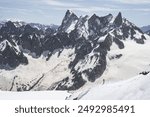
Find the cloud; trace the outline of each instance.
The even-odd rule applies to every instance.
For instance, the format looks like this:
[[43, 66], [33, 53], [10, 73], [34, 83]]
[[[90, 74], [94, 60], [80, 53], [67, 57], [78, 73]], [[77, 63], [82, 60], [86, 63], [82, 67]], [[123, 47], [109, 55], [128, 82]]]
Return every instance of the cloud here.
[[[96, 3], [95, 6], [90, 4], [86, 6], [86, 5], [79, 2], [80, 1], [85, 1], [83, 0], [72, 0], [72, 2], [71, 2], [67, 0], [65, 2], [60, 0], [44, 0], [46, 4], [51, 5], [49, 6], [53, 6], [52, 9], [57, 10], [62, 10], [67, 11], [65, 10], [70, 9], [74, 11], [77, 11], [89, 13], [101, 11], [103, 12], [103, 11], [107, 12], [122, 11], [137, 11], [141, 12], [139, 11], [149, 12], [150, 10], [149, 8], [137, 8], [135, 7], [131, 8], [127, 8], [121, 7], [115, 4], [116, 3], [111, 4], [105, 3], [105, 4], [103, 3], [99, 4], [99, 5], [98, 7]], [[143, 4], [150, 3], [150, 0], [110, 0], [108, 1], [112, 1], [115, 2], [113, 1], [119, 2], [125, 4]]]
[[[111, 12], [112, 11], [116, 11], [120, 9], [107, 8], [103, 7], [96, 7], [92, 6], [94, 7], [75, 7], [73, 8], [69, 7], [68, 9], [75, 11], [79, 11], [89, 13], [101, 11], [107, 11]], [[61, 10], [62, 12], [62, 10], [66, 11], [66, 8], [64, 8], [60, 7], [62, 8], [58, 7], [60, 8], [57, 7], [53, 9], [57, 10]]]
[[83, 7], [77, 8], [73, 8], [73, 10], [85, 12], [90, 12], [103, 11], [111, 11], [109, 12], [114, 11], [118, 10], [117, 9], [104, 7], [98, 7], [92, 6], [90, 7]]
[[141, 8], [137, 9], [128, 9], [130, 10], [139, 11], [143, 12], [141, 11], [146, 12], [150, 12], [150, 9], [148, 8]]
[[21, 8], [17, 8], [16, 6], [16, 8], [4, 7], [0, 6], [0, 9], [2, 10], [13, 11], [11, 10], [20, 11], [26, 12], [31, 10]]
[[[150, 9], [148, 8], [114, 8], [100, 7], [96, 7], [92, 6], [94, 7], [87, 7], [89, 8], [85, 7], [71, 8], [71, 7], [67, 9], [69, 9], [75, 11], [79, 11], [87, 13], [100, 12], [98, 11], [105, 12], [111, 12], [109, 13], [114, 12], [124, 11], [131, 12], [129, 11], [138, 12], [150, 12]], [[53, 9], [57, 10], [61, 10], [62, 12], [62, 10], [66, 11], [66, 8], [57, 8], [59, 7]]]
[[112, 0], [110, 1], [114, 1], [126, 4], [150, 4], [150, 0]]
[[82, 2], [86, 0], [84, 0], [72, 0], [76, 2]]
[[45, 2], [49, 5], [59, 7], [79, 7], [80, 5], [76, 3], [64, 2], [65, 1], [61, 2], [63, 1], [53, 0], [45, 0]]

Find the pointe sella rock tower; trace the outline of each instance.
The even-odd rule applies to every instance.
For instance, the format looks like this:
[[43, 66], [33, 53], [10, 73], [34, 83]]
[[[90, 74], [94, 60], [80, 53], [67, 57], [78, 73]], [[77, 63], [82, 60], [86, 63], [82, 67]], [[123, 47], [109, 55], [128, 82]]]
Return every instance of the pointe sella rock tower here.
[[[116, 45], [118, 50], [126, 48], [124, 42], [130, 40], [137, 44], [145, 44], [147, 37], [138, 27], [129, 21], [125, 18], [123, 18], [121, 12], [115, 17], [111, 14], [105, 15], [107, 16], [100, 17], [95, 14], [91, 16], [82, 16], [78, 17], [76, 14], [69, 10], [68, 10], [63, 18], [62, 23], [58, 28], [54, 27], [39, 28], [30, 24], [24, 24], [17, 26], [15, 22], [9, 21], [1, 25], [0, 32], [0, 72], [1, 70], [0, 79], [1, 83], [0, 84], [0, 89], [3, 90], [17, 91], [46, 90], [76, 90], [84, 86], [88, 82], [94, 82], [102, 76], [106, 69], [107, 65], [107, 54], [111, 49], [112, 45]], [[122, 55], [121, 54], [114, 57], [119, 59]], [[34, 65], [38, 65], [37, 67], [33, 67]], [[23, 74], [29, 74], [27, 76]], [[32, 68], [32, 70], [28, 70]], [[33, 65], [31, 64], [36, 63]]]

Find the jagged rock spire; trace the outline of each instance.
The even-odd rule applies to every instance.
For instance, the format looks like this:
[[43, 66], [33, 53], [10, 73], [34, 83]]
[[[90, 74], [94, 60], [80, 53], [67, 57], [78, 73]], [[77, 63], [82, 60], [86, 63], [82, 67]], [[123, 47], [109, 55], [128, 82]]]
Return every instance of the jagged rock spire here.
[[122, 15], [120, 11], [114, 21], [114, 23], [118, 28], [122, 23]]
[[79, 19], [71, 10], [67, 10], [67, 11], [64, 18], [63, 19], [62, 23], [58, 30], [61, 32], [67, 32], [65, 31], [69, 28], [67, 27], [71, 27], [69, 26], [74, 22]]

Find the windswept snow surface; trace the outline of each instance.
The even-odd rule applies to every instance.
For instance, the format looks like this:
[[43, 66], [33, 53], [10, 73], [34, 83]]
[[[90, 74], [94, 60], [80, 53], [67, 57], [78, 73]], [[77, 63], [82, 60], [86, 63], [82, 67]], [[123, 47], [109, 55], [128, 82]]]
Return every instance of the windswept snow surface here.
[[60, 91], [39, 91], [21, 92], [14, 92], [4, 91], [0, 91], [0, 99], [3, 100], [26, 100], [44, 100], [42, 99], [51, 100], [70, 100], [74, 99], [83, 100], [145, 100], [150, 99], [150, 74], [146, 75], [139, 75], [130, 79], [113, 83], [100, 84], [96, 86], [95, 87], [80, 91], [74, 92]]
[[[107, 67], [101, 79], [104, 79], [108, 81], [115, 81], [128, 79], [138, 75], [140, 72], [145, 71], [150, 71], [150, 39], [145, 41], [145, 44], [136, 44], [134, 41], [130, 40], [124, 41], [125, 47], [124, 49], [118, 49], [116, 45], [114, 43], [111, 47], [111, 51], [108, 52], [107, 59]], [[123, 55], [119, 58], [109, 59], [115, 56], [117, 55]]]
[[0, 100], [65, 100], [67, 96], [68, 97], [69, 95], [71, 94], [67, 93], [67, 91], [38, 91], [22, 92], [14, 92], [4, 91], [0, 91]]
[[110, 83], [97, 86], [91, 89], [82, 97], [80, 97], [80, 99], [85, 100], [90, 100], [88, 99], [97, 100], [133, 100], [139, 100], [144, 99], [142, 100], [149, 99], [150, 99], [150, 74], [146, 75], [148, 76], [140, 75], [135, 77], [124, 81], [120, 81], [115, 83]]

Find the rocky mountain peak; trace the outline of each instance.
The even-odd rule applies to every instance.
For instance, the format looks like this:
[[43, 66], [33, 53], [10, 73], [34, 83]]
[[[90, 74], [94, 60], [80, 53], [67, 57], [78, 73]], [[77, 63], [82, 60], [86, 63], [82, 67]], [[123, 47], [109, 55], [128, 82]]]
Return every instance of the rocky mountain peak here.
[[115, 26], [119, 27], [122, 23], [123, 21], [121, 12], [120, 11], [114, 21]]
[[70, 16], [71, 14], [75, 14], [70, 10], [67, 10], [66, 12], [66, 16]]
[[95, 38], [95, 36], [102, 36], [103, 35], [108, 31], [110, 22], [111, 21], [113, 17], [112, 14], [109, 14], [105, 16], [101, 17], [100, 17], [95, 14], [93, 15], [92, 15], [88, 22], [89, 26], [89, 34], [93, 37]]
[[69, 10], [68, 9], [63, 19], [61, 26], [58, 28], [59, 32], [70, 32], [74, 27], [79, 18], [71, 11]]
[[5, 27], [16, 28], [13, 22], [9, 21], [5, 23]]
[[26, 25], [25, 25], [24, 29], [24, 33], [33, 34], [31, 33], [38, 32], [38, 29], [36, 28], [34, 28], [28, 24]]
[[150, 35], [150, 30], [145, 33], [149, 35]]
[[9, 21], [5, 23], [1, 28], [1, 31], [4, 35], [4, 33], [8, 33], [8, 32], [12, 34], [16, 33], [17, 32], [17, 28], [15, 26], [13, 22]]
[[18, 51], [8, 40], [4, 40], [4, 41], [0, 43], [0, 69], [8, 69], [8, 70], [16, 68], [18, 65], [23, 64], [27, 65], [28, 64], [28, 60], [27, 59], [22, 52]]

